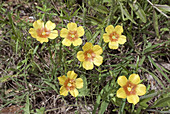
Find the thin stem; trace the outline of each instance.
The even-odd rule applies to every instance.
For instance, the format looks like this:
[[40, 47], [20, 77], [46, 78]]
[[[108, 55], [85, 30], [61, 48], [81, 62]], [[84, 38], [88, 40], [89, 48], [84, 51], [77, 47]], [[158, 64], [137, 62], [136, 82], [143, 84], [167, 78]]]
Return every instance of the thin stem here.
[[169, 19], [169, 16], [168, 16], [164, 13], [158, 8], [148, 0], [146, 1], [150, 2], [148, 3], [152, 5], [152, 7], [153, 7], [163, 15], [167, 18]]

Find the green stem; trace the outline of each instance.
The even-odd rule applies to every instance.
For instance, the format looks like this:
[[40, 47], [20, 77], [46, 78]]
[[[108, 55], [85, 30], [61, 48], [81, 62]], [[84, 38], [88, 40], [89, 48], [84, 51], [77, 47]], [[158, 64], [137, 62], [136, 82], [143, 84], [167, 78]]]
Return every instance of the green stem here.
[[112, 16], [113, 10], [113, 0], [111, 0], [111, 6], [109, 14], [108, 23], [107, 21], [107, 26], [110, 24]]
[[118, 113], [123, 114], [124, 109], [126, 101], [126, 99], [123, 99], [123, 101], [120, 112]]

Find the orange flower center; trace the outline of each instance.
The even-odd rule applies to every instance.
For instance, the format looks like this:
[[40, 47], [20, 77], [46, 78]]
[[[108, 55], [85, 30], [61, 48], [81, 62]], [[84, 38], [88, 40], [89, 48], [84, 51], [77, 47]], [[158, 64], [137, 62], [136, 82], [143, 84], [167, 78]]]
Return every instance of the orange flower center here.
[[75, 80], [73, 79], [69, 79], [69, 78], [65, 81], [64, 85], [67, 90], [74, 90], [76, 86], [75, 84]]
[[88, 51], [84, 52], [85, 61], [89, 61], [92, 62], [94, 60], [95, 56], [95, 54], [93, 50], [89, 49]]
[[36, 31], [38, 36], [42, 38], [46, 38], [50, 35], [50, 31], [45, 28], [40, 28], [42, 29], [37, 29], [37, 31]]
[[125, 86], [123, 86], [124, 91], [125, 91], [127, 96], [131, 95], [135, 95], [136, 93], [136, 89], [137, 85], [132, 83], [129, 81], [128, 81]]
[[78, 37], [77, 31], [71, 31], [71, 29], [68, 33], [68, 34], [67, 38], [71, 41], [74, 41], [79, 38]]
[[112, 32], [109, 36], [111, 42], [114, 42], [118, 40], [119, 36], [120, 35], [115, 32]]

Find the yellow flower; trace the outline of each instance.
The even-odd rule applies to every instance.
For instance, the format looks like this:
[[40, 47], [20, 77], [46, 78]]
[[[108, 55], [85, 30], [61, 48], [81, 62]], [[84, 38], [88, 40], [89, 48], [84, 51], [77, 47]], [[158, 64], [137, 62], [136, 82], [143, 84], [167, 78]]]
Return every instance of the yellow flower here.
[[67, 77], [64, 75], [60, 77], [58, 77], [59, 82], [62, 86], [60, 89], [60, 95], [67, 96], [68, 94], [68, 92], [70, 92], [72, 96], [77, 97], [77, 96], [79, 93], [77, 89], [75, 88], [78, 88], [79, 89], [83, 87], [83, 80], [81, 78], [77, 78], [77, 74], [73, 71], [68, 71], [67, 73]]
[[140, 79], [139, 75], [137, 74], [132, 74], [129, 76], [129, 80], [126, 80], [128, 79], [124, 76], [120, 76], [118, 79], [118, 84], [122, 87], [120, 88], [119, 88], [116, 94], [117, 97], [122, 98], [127, 98], [127, 100], [129, 103], [133, 103], [134, 105], [138, 103], [139, 102], [139, 98], [138, 95], [141, 96], [145, 94], [146, 92], [146, 86], [142, 84], [139, 84], [141, 80]]
[[30, 28], [29, 33], [30, 33], [32, 37], [38, 39], [36, 40], [41, 42], [39, 43], [48, 42], [48, 38], [53, 39], [55, 39], [58, 35], [58, 31], [56, 30], [52, 30], [56, 27], [55, 23], [50, 22], [52, 21], [47, 21], [47, 22], [44, 27], [44, 22], [40, 20], [38, 20], [34, 22], [33, 25], [34, 28]]
[[103, 62], [103, 58], [104, 57], [100, 56], [103, 52], [102, 48], [98, 45], [93, 46], [92, 43], [88, 42], [82, 47], [83, 51], [80, 51], [77, 53], [77, 57], [79, 61], [83, 62], [83, 66], [86, 70], [90, 70], [93, 69], [94, 66], [93, 63], [97, 66], [100, 66]]
[[126, 36], [122, 35], [121, 35], [123, 31], [123, 27], [119, 25], [118, 24], [115, 28], [111, 25], [107, 26], [105, 30], [107, 32], [103, 34], [103, 38], [105, 43], [108, 43], [109, 41], [109, 48], [112, 49], [117, 49], [119, 45], [120, 44], [124, 44], [126, 41]]
[[60, 32], [60, 36], [64, 38], [64, 40], [62, 42], [63, 45], [68, 46], [69, 46], [73, 43], [74, 46], [77, 46], [82, 44], [82, 39], [78, 37], [80, 37], [84, 35], [84, 30], [82, 26], [77, 27], [77, 24], [75, 23], [69, 23], [68, 22], [67, 27], [69, 29], [63, 28], [62, 29]]

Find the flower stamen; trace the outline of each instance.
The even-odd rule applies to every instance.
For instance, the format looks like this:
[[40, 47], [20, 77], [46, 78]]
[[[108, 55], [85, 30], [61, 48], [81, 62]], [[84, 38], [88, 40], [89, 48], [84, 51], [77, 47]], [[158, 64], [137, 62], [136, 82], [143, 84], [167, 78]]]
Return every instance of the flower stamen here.
[[118, 39], [114, 36], [112, 36], [112, 39]]
[[45, 30], [42, 34], [43, 35], [45, 35], [46, 34]]
[[79, 38], [78, 37], [77, 31], [69, 31], [67, 38], [71, 41], [74, 41]]
[[72, 90], [75, 89], [76, 85], [75, 87], [75, 80], [71, 79], [68, 78], [65, 82], [65, 84], [64, 84], [66, 89], [68, 90]]
[[89, 49], [91, 50], [89, 50], [84, 53], [85, 59], [87, 61], [88, 61], [92, 62], [95, 57], [95, 52], [94, 54], [93, 50]]
[[131, 89], [132, 91], [131, 87], [127, 87], [127, 89], [130, 93]]
[[128, 81], [126, 85], [123, 87], [128, 97], [130, 95], [135, 95], [136, 93], [136, 89], [137, 85], [132, 83], [129, 81]]
[[38, 36], [42, 38], [46, 38], [50, 35], [50, 31], [45, 28], [40, 28], [42, 29], [37, 29], [37, 31], [36, 31]]
[[91, 54], [87, 53], [87, 57], [90, 58], [91, 58]]
[[70, 83], [68, 83], [67, 86], [69, 86], [69, 87], [73, 85]]
[[114, 32], [110, 34], [109, 37], [111, 42], [119, 41], [118, 40], [119, 36], [120, 35], [115, 32]]

